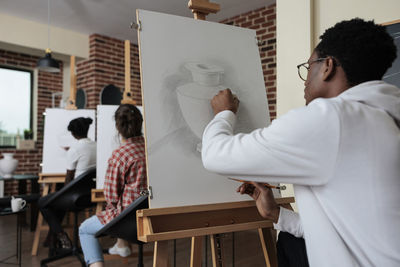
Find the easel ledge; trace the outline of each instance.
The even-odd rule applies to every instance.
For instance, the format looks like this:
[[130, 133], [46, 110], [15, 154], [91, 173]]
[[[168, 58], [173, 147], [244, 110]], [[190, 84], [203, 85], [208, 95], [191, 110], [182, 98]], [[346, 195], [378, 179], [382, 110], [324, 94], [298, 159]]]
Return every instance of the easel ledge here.
[[39, 173], [39, 176], [38, 183], [52, 184], [53, 183], [64, 183], [66, 174], [64, 173]]
[[[234, 202], [191, 206], [137, 210], [138, 239], [144, 242], [149, 242], [208, 235], [262, 228], [268, 228], [272, 227], [272, 222], [264, 219], [258, 212], [254, 201], [245, 201], [241, 202]], [[276, 201], [279, 205], [289, 208], [290, 204], [295, 201], [293, 197], [277, 198]]]

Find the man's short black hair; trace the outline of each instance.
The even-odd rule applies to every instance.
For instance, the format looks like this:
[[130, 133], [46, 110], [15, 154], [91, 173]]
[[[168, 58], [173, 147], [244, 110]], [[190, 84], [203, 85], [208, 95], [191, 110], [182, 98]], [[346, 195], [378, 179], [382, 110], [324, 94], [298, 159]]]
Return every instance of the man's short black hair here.
[[334, 26], [326, 30], [320, 37], [321, 40], [315, 49], [319, 57], [333, 56], [343, 68], [350, 86], [353, 86], [371, 80], [381, 80], [384, 74], [391, 66], [396, 57], [396, 47], [392, 38], [387, 32], [385, 27], [374, 23], [374, 21], [366, 21], [356, 18], [351, 20], [339, 22]]

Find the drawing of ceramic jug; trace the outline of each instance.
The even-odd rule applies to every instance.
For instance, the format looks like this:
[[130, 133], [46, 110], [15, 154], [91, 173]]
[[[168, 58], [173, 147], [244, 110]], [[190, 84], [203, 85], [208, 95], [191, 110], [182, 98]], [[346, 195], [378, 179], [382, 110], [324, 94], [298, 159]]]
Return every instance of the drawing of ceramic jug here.
[[201, 140], [204, 129], [214, 116], [210, 101], [219, 91], [227, 88], [219, 83], [221, 83], [221, 77], [224, 71], [221, 67], [212, 64], [195, 62], [185, 64], [185, 67], [190, 70], [193, 78], [193, 82], [178, 87], [177, 90], [178, 100], [181, 111], [186, 122], [194, 134]]

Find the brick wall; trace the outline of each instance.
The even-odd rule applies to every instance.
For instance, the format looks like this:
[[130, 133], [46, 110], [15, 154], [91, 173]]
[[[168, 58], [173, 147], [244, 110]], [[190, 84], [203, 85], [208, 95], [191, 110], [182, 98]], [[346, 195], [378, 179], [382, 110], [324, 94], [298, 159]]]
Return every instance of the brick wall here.
[[276, 118], [276, 4], [272, 4], [272, 5], [255, 10], [220, 21], [223, 23], [256, 30], [258, 40], [260, 41], [259, 49], [264, 76], [266, 90], [269, 107], [270, 116], [271, 120]]
[[[89, 59], [77, 63], [77, 88], [82, 88], [86, 91], [88, 98], [88, 108], [95, 108], [99, 101], [101, 91], [106, 85], [113, 84], [123, 91], [125, 86], [124, 55], [124, 41], [97, 34], [92, 34], [89, 39], [90, 50], [89, 53]], [[133, 94], [133, 99], [141, 106], [140, 76], [138, 45], [131, 44], [131, 91]]]
[[[0, 153], [15, 153], [14, 158], [19, 160], [18, 166], [15, 173], [19, 174], [32, 173], [38, 173], [40, 170], [40, 164], [42, 160], [43, 134], [43, 113], [46, 107], [51, 107], [52, 95], [53, 92], [62, 92], [62, 64], [61, 66], [61, 72], [56, 74], [39, 71], [38, 74], [38, 87], [37, 122], [36, 143], [36, 148], [32, 150], [0, 149]], [[25, 54], [2, 50], [0, 48], [0, 65], [13, 67], [30, 70], [35, 69], [38, 57]], [[17, 194], [17, 181], [6, 181], [4, 191], [5, 195]]]

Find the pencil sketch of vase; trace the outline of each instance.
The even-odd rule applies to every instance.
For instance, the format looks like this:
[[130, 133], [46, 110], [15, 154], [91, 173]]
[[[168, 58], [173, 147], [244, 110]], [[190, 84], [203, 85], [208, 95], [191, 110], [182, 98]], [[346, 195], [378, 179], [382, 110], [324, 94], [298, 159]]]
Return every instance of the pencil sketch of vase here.
[[[221, 90], [227, 88], [221, 85], [221, 77], [224, 71], [221, 67], [212, 64], [195, 62], [191, 62], [184, 65], [192, 74], [193, 82], [182, 85], [177, 87], [177, 93], [179, 105], [184, 118], [190, 129], [197, 137], [201, 139], [204, 130], [207, 124], [210, 122], [214, 115], [210, 103], [211, 99]], [[197, 146], [197, 150], [201, 152], [201, 142]]]

